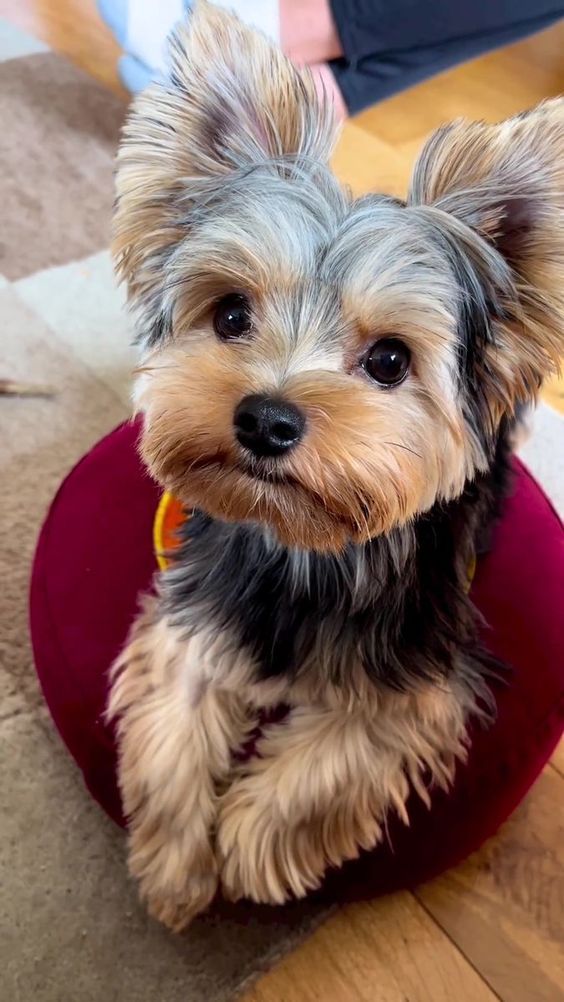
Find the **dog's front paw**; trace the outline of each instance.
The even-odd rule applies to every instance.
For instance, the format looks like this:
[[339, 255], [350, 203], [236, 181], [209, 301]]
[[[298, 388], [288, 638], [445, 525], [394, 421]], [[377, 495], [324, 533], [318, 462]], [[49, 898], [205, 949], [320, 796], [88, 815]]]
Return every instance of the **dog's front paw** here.
[[153, 894], [145, 894], [141, 885], [141, 895], [145, 898], [148, 912], [151, 916], [161, 922], [173, 932], [180, 932], [191, 922], [193, 918], [206, 909], [215, 895], [218, 883], [218, 877], [217, 872], [200, 874], [187, 879], [182, 889], [173, 896], [168, 890], [163, 897]]
[[141, 846], [133, 840], [129, 861], [130, 872], [139, 880], [140, 897], [146, 903], [149, 914], [175, 932], [179, 932], [187, 926], [195, 916], [206, 909], [215, 895], [218, 884], [218, 869], [216, 860], [209, 842], [197, 844], [173, 838], [162, 843], [156, 851], [150, 842]]
[[222, 891], [230, 901], [245, 897], [258, 903], [282, 904], [292, 897], [302, 897], [319, 885], [325, 869], [323, 854], [316, 850], [315, 840], [307, 825], [296, 825], [282, 815], [277, 805], [275, 796], [264, 798], [252, 774], [236, 781], [224, 796], [220, 812], [217, 836], [217, 851], [219, 860]]

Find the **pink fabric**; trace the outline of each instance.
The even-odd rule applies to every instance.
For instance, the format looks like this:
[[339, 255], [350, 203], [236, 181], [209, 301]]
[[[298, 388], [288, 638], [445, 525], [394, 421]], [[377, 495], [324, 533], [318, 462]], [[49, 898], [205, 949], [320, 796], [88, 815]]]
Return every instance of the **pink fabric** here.
[[[563, 730], [564, 644], [564, 528], [530, 473], [516, 460], [514, 491], [496, 530], [493, 551], [479, 562], [471, 594], [489, 626], [483, 632], [489, 649], [514, 667], [508, 684], [494, 686], [499, 713], [495, 725], [486, 731], [476, 727], [468, 765], [459, 767], [454, 788], [448, 795], [435, 790], [430, 812], [413, 796], [409, 829], [392, 818], [389, 844], [329, 875], [321, 893], [333, 899], [357, 897], [419, 882], [462, 859], [495, 831], [522, 798], [554, 748]], [[138, 595], [149, 588], [156, 564], [152, 546], [153, 520], [161, 491], [143, 469], [135, 449], [140, 425], [133, 423], [120, 426], [99, 444], [78, 464], [60, 488], [46, 519], [37, 548], [31, 587], [31, 628], [37, 671], [54, 720], [92, 795], [118, 824], [124, 823], [116, 784], [114, 736], [103, 720], [108, 686], [108, 669], [124, 642], [138, 608]]]

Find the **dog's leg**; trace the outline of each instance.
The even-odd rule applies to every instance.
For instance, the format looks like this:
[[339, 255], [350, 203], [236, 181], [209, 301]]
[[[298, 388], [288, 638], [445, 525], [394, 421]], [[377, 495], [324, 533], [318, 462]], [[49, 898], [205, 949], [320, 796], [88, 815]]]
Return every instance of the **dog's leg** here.
[[429, 798], [421, 776], [425, 770], [445, 786], [452, 775], [455, 758], [464, 756], [465, 724], [463, 709], [451, 693], [438, 691], [425, 697], [391, 696], [372, 717], [363, 709], [350, 712], [344, 709], [295, 708], [285, 722], [269, 727], [258, 747], [259, 757], [253, 759], [224, 795], [220, 811], [217, 845], [222, 864], [221, 880], [226, 895], [235, 899], [244, 896], [260, 902], [281, 903], [292, 895], [300, 897], [318, 886], [327, 867], [357, 856], [360, 848], [370, 849], [380, 840], [387, 812], [394, 809], [407, 821], [405, 806], [411, 782], [425, 799]]
[[217, 887], [217, 867], [211, 839], [217, 808], [216, 783], [225, 779], [231, 764], [231, 754], [240, 744], [249, 726], [240, 700], [232, 693], [227, 693], [207, 683], [201, 666], [206, 654], [198, 636], [186, 641], [166, 619], [149, 612], [140, 618], [126, 648], [114, 666], [108, 716], [117, 718], [119, 753], [119, 780], [124, 808], [129, 824], [129, 865], [131, 873], [139, 880], [141, 897], [147, 901], [150, 913], [174, 930], [179, 930], [210, 903]]

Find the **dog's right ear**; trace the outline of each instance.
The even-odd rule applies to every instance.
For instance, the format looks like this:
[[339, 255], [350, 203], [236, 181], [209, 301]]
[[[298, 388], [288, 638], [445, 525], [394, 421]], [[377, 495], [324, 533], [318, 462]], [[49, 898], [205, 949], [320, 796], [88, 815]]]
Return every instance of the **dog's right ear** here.
[[161, 278], [168, 254], [186, 234], [186, 221], [192, 191], [197, 194], [198, 182], [218, 180], [233, 170], [244, 170], [262, 162], [299, 158], [303, 162], [328, 161], [337, 131], [331, 107], [319, 99], [309, 72], [300, 73], [276, 46], [233, 16], [202, 0], [198, 1], [186, 22], [175, 32], [170, 47], [171, 66], [168, 81], [152, 85], [136, 99], [124, 132], [117, 164], [117, 200], [114, 221], [114, 250], [119, 275], [127, 282], [130, 299], [148, 301], [156, 271]]
[[[528, 403], [536, 394], [544, 378], [558, 370], [564, 349], [564, 98], [557, 98], [499, 124], [459, 121], [438, 130], [427, 143], [415, 167], [409, 199], [410, 206], [432, 206], [461, 222], [481, 239], [472, 249], [474, 263], [482, 261], [480, 275], [497, 294], [511, 283], [511, 297], [506, 296], [489, 345], [483, 346], [484, 358], [479, 380], [482, 394], [490, 395], [492, 412], [497, 412], [497, 399], [512, 413], [517, 403]], [[493, 254], [483, 252], [491, 247]]]

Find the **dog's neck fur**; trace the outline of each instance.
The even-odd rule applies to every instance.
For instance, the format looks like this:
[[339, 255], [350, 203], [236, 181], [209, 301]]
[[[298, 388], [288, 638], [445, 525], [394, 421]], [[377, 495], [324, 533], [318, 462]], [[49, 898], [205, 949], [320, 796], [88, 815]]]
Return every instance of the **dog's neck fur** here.
[[191, 632], [205, 623], [232, 643], [235, 651], [246, 647], [256, 664], [256, 680], [287, 676], [291, 678], [304, 671], [321, 671], [328, 682], [346, 688], [352, 663], [360, 663], [368, 678], [376, 684], [403, 691], [422, 681], [447, 677], [464, 665], [471, 671], [481, 673], [489, 663], [477, 639], [477, 616], [468, 594], [468, 571], [494, 516], [505, 485], [507, 467], [507, 433], [502, 432], [490, 471], [477, 477], [458, 500], [435, 507], [412, 524], [360, 546], [351, 546], [337, 556], [287, 550], [267, 536], [262, 527], [251, 524], [226, 524], [196, 511], [185, 523], [173, 568], [165, 574], [162, 584], [164, 601], [173, 620]]

